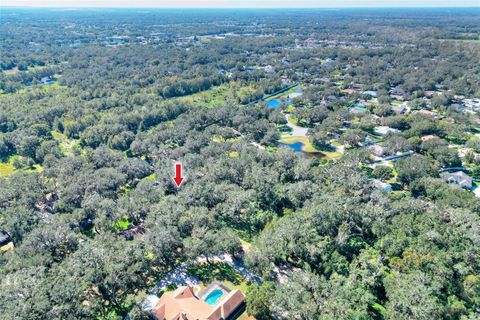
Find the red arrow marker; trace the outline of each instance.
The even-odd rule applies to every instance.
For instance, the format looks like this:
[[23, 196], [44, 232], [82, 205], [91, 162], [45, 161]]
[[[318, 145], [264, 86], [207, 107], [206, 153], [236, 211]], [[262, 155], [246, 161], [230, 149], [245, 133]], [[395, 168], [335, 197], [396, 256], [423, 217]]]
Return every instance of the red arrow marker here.
[[182, 176], [182, 164], [180, 163], [176, 163], [175, 166], [175, 177], [172, 178], [174, 182], [178, 188], [180, 187], [184, 179]]

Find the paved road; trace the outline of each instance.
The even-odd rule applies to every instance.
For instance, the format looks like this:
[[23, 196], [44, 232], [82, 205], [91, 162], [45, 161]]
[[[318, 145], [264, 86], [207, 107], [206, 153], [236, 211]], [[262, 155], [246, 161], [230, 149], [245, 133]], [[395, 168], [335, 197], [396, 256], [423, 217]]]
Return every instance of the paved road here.
[[286, 114], [285, 117], [287, 121], [287, 126], [291, 128], [292, 130], [289, 134], [289, 135], [294, 136], [299, 136], [304, 137], [307, 135], [308, 129], [309, 128], [305, 128], [297, 126], [293, 124], [289, 121], [290, 116], [291, 116], [290, 114]]

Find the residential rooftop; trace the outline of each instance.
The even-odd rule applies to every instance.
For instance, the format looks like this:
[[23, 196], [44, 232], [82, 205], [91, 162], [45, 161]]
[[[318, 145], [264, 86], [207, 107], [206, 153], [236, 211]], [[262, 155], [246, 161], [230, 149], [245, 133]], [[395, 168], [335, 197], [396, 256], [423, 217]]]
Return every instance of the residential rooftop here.
[[[244, 296], [242, 292], [238, 290], [230, 290], [223, 286], [219, 289], [215, 289], [218, 284], [214, 283], [214, 287], [210, 286], [203, 291], [206, 293], [207, 298], [199, 297], [195, 295], [190, 287], [182, 286], [173, 291], [169, 292], [163, 294], [153, 307], [153, 314], [157, 320], [217, 320], [226, 319], [244, 304]], [[224, 291], [215, 303], [207, 302], [208, 296], [215, 290]]]

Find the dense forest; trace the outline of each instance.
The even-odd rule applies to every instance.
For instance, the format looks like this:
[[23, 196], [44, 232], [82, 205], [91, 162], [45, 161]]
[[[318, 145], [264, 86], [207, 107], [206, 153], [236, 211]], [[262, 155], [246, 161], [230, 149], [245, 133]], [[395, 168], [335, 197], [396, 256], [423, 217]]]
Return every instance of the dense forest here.
[[[444, 168], [465, 167], [473, 178], [480, 179], [480, 125], [476, 110], [459, 110], [480, 97], [480, 13], [479, 9], [325, 10], [90, 10], [2, 9], [0, 25], [0, 231], [10, 239], [14, 247], [0, 252], [0, 319], [125, 319], [150, 319], [139, 303], [155, 282], [181, 263], [194, 261], [198, 257], [230, 253], [262, 279], [261, 283], [249, 283], [246, 292], [246, 313], [256, 319], [477, 319], [480, 315], [480, 202], [475, 193], [444, 182], [441, 177]], [[289, 120], [307, 131], [315, 156], [285, 148], [282, 138]], [[375, 165], [367, 147], [374, 137], [389, 156], [412, 153], [390, 165]], [[265, 98], [284, 89], [300, 87], [304, 90], [294, 98], [279, 98], [280, 108], [271, 108]], [[186, 179], [179, 189], [172, 180], [174, 163], [182, 162]], [[394, 192], [386, 192], [376, 187], [373, 180], [394, 180]], [[375, 131], [378, 125], [391, 131], [380, 137]], [[338, 157], [326, 157], [332, 149], [343, 151]], [[396, 112], [403, 100], [409, 112]], [[365, 107], [357, 114], [352, 106], [364, 103]], [[367, 92], [376, 92], [374, 101]]]

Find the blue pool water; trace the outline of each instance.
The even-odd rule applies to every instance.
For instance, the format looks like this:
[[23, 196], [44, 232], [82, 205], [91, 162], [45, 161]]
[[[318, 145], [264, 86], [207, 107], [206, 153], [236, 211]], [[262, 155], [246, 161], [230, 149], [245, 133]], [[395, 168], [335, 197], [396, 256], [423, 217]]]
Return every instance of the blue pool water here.
[[208, 295], [204, 300], [207, 304], [212, 305], [212, 306], [216, 304], [219, 299], [223, 296], [223, 291], [218, 289], [216, 289], [214, 290], [208, 294]]
[[[280, 107], [281, 103], [282, 102], [278, 99], [272, 99], [274, 100], [267, 101], [266, 104], [267, 106], [272, 108], [276, 108]], [[287, 107], [288, 106], [292, 104], [292, 100], [290, 99], [289, 98], [286, 102]]]
[[275, 100], [271, 100], [266, 103], [267, 106], [270, 107], [274, 108], [278, 108], [281, 104], [280, 100], [274, 99]]

